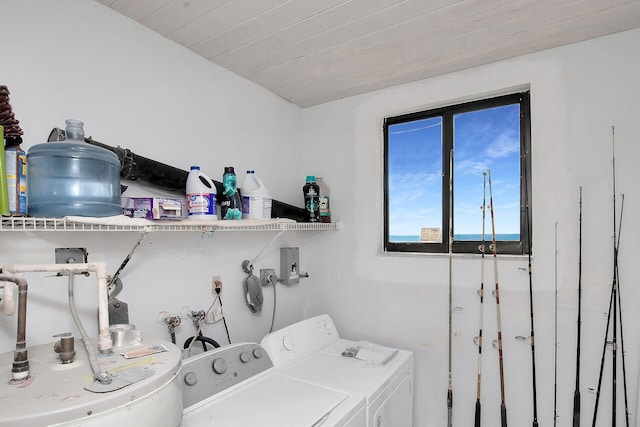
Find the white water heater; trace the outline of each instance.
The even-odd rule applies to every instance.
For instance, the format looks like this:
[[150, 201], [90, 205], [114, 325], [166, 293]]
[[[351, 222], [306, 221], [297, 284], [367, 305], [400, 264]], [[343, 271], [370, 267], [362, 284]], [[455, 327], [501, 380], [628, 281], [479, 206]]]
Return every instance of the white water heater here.
[[30, 372], [28, 378], [18, 381], [12, 380], [13, 351], [0, 355], [0, 401], [2, 405], [0, 412], [0, 426], [23, 427], [50, 426], [71, 426], [94, 427], [109, 425], [120, 427], [161, 426], [179, 426], [182, 419], [182, 392], [179, 380], [181, 365], [181, 351], [172, 343], [160, 340], [144, 339], [137, 344], [126, 347], [114, 348], [112, 353], [107, 355], [99, 354], [97, 358], [100, 368], [112, 374], [115, 382], [108, 385], [101, 385], [94, 380], [94, 375], [86, 350], [79, 339], [75, 344], [75, 356], [71, 363], [64, 363], [52, 344], [40, 345], [28, 348]]

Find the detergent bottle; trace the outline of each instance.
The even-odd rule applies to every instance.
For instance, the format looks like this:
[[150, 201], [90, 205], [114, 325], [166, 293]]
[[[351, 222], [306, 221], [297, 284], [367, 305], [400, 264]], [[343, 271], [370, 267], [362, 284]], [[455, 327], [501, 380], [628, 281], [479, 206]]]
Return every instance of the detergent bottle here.
[[320, 202], [319, 197], [320, 189], [316, 181], [316, 177], [312, 175], [306, 176], [306, 182], [303, 187], [303, 191], [305, 206], [305, 222], [320, 222], [320, 211], [319, 213]]
[[271, 214], [272, 201], [268, 189], [256, 174], [254, 170], [247, 170], [246, 175], [242, 187], [242, 219], [271, 219]]
[[221, 197], [221, 218], [224, 220], [238, 220], [242, 219], [242, 200], [237, 187], [237, 178], [233, 167], [225, 167], [223, 177], [223, 193]]
[[202, 173], [199, 166], [191, 166], [190, 171], [187, 177], [186, 188], [186, 197], [189, 219], [213, 220], [217, 220], [217, 209], [216, 202], [217, 198], [215, 185], [209, 177]]

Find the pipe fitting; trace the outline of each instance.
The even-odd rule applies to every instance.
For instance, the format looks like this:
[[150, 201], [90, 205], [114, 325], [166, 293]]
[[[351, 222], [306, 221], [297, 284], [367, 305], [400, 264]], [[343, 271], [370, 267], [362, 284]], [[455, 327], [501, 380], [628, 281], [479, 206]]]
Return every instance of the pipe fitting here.
[[68, 364], [73, 362], [76, 353], [74, 347], [74, 337], [69, 333], [66, 333], [55, 336], [61, 339], [54, 344], [54, 351], [58, 354], [59, 358], [63, 364]]
[[98, 342], [99, 350], [104, 353], [108, 353], [112, 349], [113, 345], [109, 330], [108, 307], [108, 296], [107, 267], [105, 262], [93, 262], [89, 263], [51, 264], [15, 265], [2, 266], [2, 271], [13, 274], [17, 273], [36, 272], [63, 273], [70, 275], [77, 274], [85, 274], [88, 272], [95, 272], [98, 280], [98, 312], [99, 334]]
[[[12, 382], [21, 381], [29, 377], [29, 366], [28, 355], [26, 345], [26, 322], [27, 300], [28, 285], [27, 281], [23, 278], [11, 275], [0, 274], [0, 281], [15, 283], [18, 287], [18, 312], [16, 342], [16, 349], [14, 353], [14, 360], [12, 368]], [[3, 269], [3, 272], [7, 270]]]

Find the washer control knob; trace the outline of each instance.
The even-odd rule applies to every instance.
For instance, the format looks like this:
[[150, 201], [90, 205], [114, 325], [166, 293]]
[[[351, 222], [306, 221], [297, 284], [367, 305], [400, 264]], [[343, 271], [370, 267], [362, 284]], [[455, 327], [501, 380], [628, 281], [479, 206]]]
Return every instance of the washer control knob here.
[[226, 362], [224, 359], [218, 358], [213, 361], [212, 366], [213, 371], [217, 373], [218, 374], [223, 374], [227, 371], [227, 367]]
[[241, 352], [239, 356], [241, 362], [244, 363], [248, 363], [250, 360], [250, 355], [246, 352]]
[[295, 340], [290, 336], [285, 336], [282, 342], [285, 349], [285, 350], [290, 351], [292, 351], [295, 347]]
[[198, 381], [197, 376], [195, 373], [196, 372], [187, 372], [184, 377], [184, 381], [186, 385], [190, 386], [194, 386], [197, 382]]
[[262, 349], [258, 347], [253, 350], [253, 356], [257, 359], [259, 359], [264, 356], [262, 355], [264, 354]]
[[333, 328], [331, 328], [331, 324], [328, 322], [326, 322], [324, 326], [325, 328], [325, 330], [329, 331]]

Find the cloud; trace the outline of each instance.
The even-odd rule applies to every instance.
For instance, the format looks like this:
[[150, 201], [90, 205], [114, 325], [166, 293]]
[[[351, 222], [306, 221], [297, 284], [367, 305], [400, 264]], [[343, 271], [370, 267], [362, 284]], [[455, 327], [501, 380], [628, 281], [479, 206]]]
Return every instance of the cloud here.
[[505, 129], [495, 138], [490, 142], [484, 152], [484, 155], [490, 160], [507, 157], [514, 153], [519, 153], [520, 145], [519, 135], [512, 130]]
[[[436, 127], [440, 127], [442, 122], [438, 122], [433, 124], [425, 126], [418, 127], [414, 127], [407, 129], [400, 129], [394, 125], [393, 129], [395, 129], [388, 134], [392, 135], [396, 135], [410, 133], [420, 131], [431, 128]], [[392, 127], [389, 128], [392, 129]]]

